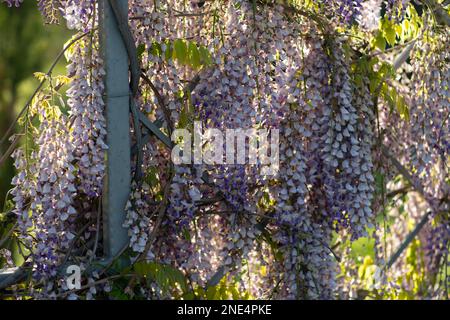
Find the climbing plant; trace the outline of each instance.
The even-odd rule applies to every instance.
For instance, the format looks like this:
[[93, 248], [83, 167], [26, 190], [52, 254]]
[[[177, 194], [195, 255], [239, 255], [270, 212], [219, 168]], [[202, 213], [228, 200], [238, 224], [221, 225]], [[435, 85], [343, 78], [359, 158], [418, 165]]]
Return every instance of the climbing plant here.
[[[17, 118], [18, 133], [6, 132], [0, 143], [18, 146], [7, 149], [15, 160], [16, 176], [0, 221], [0, 267], [20, 267], [22, 275], [13, 281], [0, 282], [0, 296], [84, 299], [98, 298], [135, 299], [330, 299], [449, 298], [449, 172], [450, 124], [448, 2], [436, 1], [359, 0], [355, 1], [319, 0], [278, 1], [244, 0], [129, 0], [128, 18], [119, 14], [117, 1], [110, 0], [130, 62], [132, 188], [125, 208], [129, 245], [105, 265], [98, 262], [103, 253], [102, 236], [102, 198], [108, 151], [105, 112], [105, 67], [101, 49], [98, 0], [38, 0], [44, 23], [64, 23], [75, 32], [59, 55], [67, 59], [67, 74], [35, 73], [41, 85]], [[195, 132], [195, 123], [201, 123], [203, 129], [279, 129], [279, 162], [277, 174], [267, 174], [262, 163], [217, 164], [211, 163], [176, 164], [171, 160], [172, 134], [177, 128]], [[83, 275], [82, 288], [70, 289], [61, 273], [63, 266], [80, 265]], [[13, 10], [20, 10], [21, 0], [3, 0]]]

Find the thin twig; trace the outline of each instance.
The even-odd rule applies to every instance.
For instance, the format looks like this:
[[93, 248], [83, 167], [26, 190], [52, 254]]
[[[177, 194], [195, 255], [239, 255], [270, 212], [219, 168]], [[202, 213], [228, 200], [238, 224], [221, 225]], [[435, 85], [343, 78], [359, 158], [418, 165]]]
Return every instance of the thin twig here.
[[90, 225], [90, 223], [88, 223], [84, 225], [77, 233], [72, 241], [68, 251], [67, 252], [64, 260], [62, 264], [63, 266], [67, 262], [73, 250], [76, 243], [79, 239], [83, 233]]
[[[164, 188], [163, 199], [160, 203], [157, 209], [158, 215], [156, 221], [145, 247], [143, 252], [139, 256], [134, 263], [134, 264], [138, 262], [143, 261], [146, 257], [152, 246], [156, 238], [158, 232], [163, 220], [164, 215], [166, 211], [168, 202], [170, 188], [172, 183], [173, 173], [171, 166], [169, 168], [170, 173], [169, 174], [170, 177], [166, 183]], [[132, 293], [131, 288], [133, 287], [136, 280], [136, 274], [130, 280], [127, 286], [129, 292]]]
[[92, 255], [90, 259], [90, 264], [96, 255], [97, 248], [98, 246], [100, 231], [100, 221], [102, 213], [102, 198], [100, 197], [98, 201], [99, 201], [98, 206], [96, 224], [96, 233], [94, 245], [92, 252]]
[[9, 238], [18, 224], [18, 222], [16, 222], [7, 233], [4, 237], [4, 238], [0, 240], [0, 248], [2, 248], [4, 244]]
[[45, 77], [41, 81], [25, 105], [21, 110], [9, 127], [0, 141], [0, 146], [7, 140], [9, 135], [14, 129], [15, 125], [29, 107], [32, 101], [36, 95], [41, 89], [45, 82], [46, 82], [48, 77], [50, 77], [53, 70], [56, 66], [59, 61], [66, 51], [75, 43], [84, 37], [89, 34], [89, 31], [78, 36], [68, 43], [59, 53], [55, 59], [47, 72]]
[[390, 161], [396, 168], [397, 170], [410, 184], [424, 199], [428, 204], [430, 206], [431, 210], [426, 213], [420, 220], [413, 230], [405, 239], [388, 261], [385, 268], [390, 268], [401, 255], [403, 252], [426, 224], [432, 214], [437, 213], [434, 207], [433, 203], [431, 203], [427, 194], [422, 185], [416, 181], [405, 167], [391, 154], [386, 146], [381, 145], [381, 151]]
[[13, 141], [5, 152], [0, 159], [0, 166], [2, 166], [4, 162], [8, 159], [10, 155], [14, 152], [15, 148], [18, 144], [22, 135], [19, 135], [15, 136]]
[[174, 126], [171, 119], [169, 110], [167, 108], [164, 102], [163, 98], [156, 87], [152, 82], [150, 78], [143, 72], [141, 72], [141, 77], [149, 86], [153, 92], [157, 100], [159, 105], [163, 111], [166, 122], [168, 126], [170, 136], [172, 132], [174, 127]]
[[395, 190], [393, 190], [387, 193], [386, 196], [388, 198], [392, 198], [400, 194], [405, 194], [407, 193], [411, 190], [410, 186], [406, 186]]

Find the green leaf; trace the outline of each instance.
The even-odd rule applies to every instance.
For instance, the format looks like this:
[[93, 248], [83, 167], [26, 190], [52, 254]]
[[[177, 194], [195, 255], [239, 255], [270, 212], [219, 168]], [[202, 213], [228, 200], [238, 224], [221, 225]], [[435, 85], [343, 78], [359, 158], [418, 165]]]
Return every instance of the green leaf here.
[[215, 286], [211, 286], [213, 287], [208, 287], [206, 290], [206, 299], [209, 300], [216, 300], [217, 298], [217, 287]]
[[65, 85], [68, 85], [71, 81], [72, 79], [64, 75], [58, 75], [54, 77], [55, 83], [55, 89], [58, 89]]
[[159, 179], [158, 181], [157, 171], [155, 167], [151, 167], [147, 172], [146, 177], [145, 175], [144, 181], [151, 187], [155, 187], [159, 185]]
[[139, 262], [134, 265], [134, 269], [137, 275], [141, 277], [147, 278], [155, 281], [162, 290], [167, 292], [167, 291], [175, 289], [179, 286], [183, 292], [187, 292], [187, 281], [183, 273], [179, 270], [169, 265], [162, 264], [154, 262]]
[[114, 286], [110, 293], [111, 296], [118, 300], [129, 300], [129, 298], [127, 294], [125, 294], [123, 288], [116, 286]]
[[199, 51], [196, 44], [193, 42], [189, 42], [188, 48], [189, 62], [192, 68], [197, 69], [201, 66], [201, 60]]
[[384, 37], [381, 32], [378, 32], [376, 37], [375, 38], [375, 46], [382, 51], [384, 51], [386, 46], [386, 42]]
[[139, 44], [137, 47], [137, 55], [140, 60], [142, 56], [145, 51], [145, 44]]
[[191, 236], [189, 230], [187, 228], [183, 228], [182, 233], [183, 233], [183, 237], [189, 242], [191, 241]]
[[[67, 62], [69, 62], [71, 58], [75, 51], [76, 46], [72, 45], [70, 45], [75, 39], [78, 35], [76, 34], [74, 35], [64, 43], [63, 47], [66, 48], [67, 48], [64, 53], [64, 56]], [[80, 42], [80, 46], [83, 47], [85, 47], [84, 46], [83, 42]]]
[[149, 49], [149, 53], [154, 56], [157, 57], [161, 57], [162, 55], [162, 49], [161, 44], [157, 42], [153, 42], [150, 48]]
[[41, 72], [36, 72], [33, 74], [37, 80], [42, 81], [48, 76], [45, 73]]
[[374, 77], [370, 79], [369, 88], [371, 93], [373, 94], [377, 90], [379, 83], [380, 79], [378, 77]]
[[140, 262], [135, 264], [134, 265], [134, 270], [139, 276], [144, 277], [148, 276], [150, 274], [152, 269], [151, 268], [152, 265], [150, 263]]
[[392, 95], [392, 91], [391, 91], [386, 83], [383, 83], [381, 89], [381, 93], [387, 103], [389, 107], [390, 113], [392, 113], [395, 109], [395, 100]]
[[182, 129], [187, 127], [189, 123], [189, 114], [187, 110], [186, 106], [184, 106], [180, 113], [179, 118], [179, 120], [177, 124], [177, 129]]
[[384, 174], [378, 171], [376, 172], [375, 173], [375, 178], [376, 188], [378, 193], [385, 193], [386, 189], [386, 185], [385, 178]]
[[172, 58], [177, 60], [181, 65], [186, 65], [188, 61], [188, 55], [187, 46], [185, 41], [180, 39], [178, 39], [174, 41], [174, 49]]
[[375, 239], [370, 238], [366, 237], [361, 237], [351, 243], [351, 255], [356, 261], [358, 257], [363, 257], [370, 256], [373, 260], [375, 253], [374, 249], [375, 243]]
[[398, 113], [400, 114], [401, 118], [407, 120], [405, 121], [409, 121], [410, 118], [409, 109], [407, 105], [403, 96], [397, 95], [396, 104]]
[[387, 23], [384, 29], [384, 36], [389, 44], [392, 46], [395, 44], [396, 40], [396, 32], [395, 28], [392, 23]]
[[174, 53], [173, 52], [173, 48], [172, 43], [168, 40], [166, 40], [165, 43], [166, 47], [165, 52], [165, 60], [167, 61], [173, 58]]
[[11, 253], [11, 257], [14, 263], [17, 267], [21, 266], [24, 262], [24, 257], [22, 253], [24, 253], [24, 254], [28, 252], [25, 248], [19, 241], [16, 237], [12, 237], [10, 240], [8, 248], [9, 249]]

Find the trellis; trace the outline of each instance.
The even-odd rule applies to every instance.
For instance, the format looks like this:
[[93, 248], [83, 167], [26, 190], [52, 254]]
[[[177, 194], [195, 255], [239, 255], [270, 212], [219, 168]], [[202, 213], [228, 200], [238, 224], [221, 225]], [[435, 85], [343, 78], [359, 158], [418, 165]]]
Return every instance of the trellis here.
[[100, 14], [101, 42], [106, 74], [105, 83], [107, 134], [107, 168], [104, 193], [104, 219], [103, 232], [105, 252], [107, 261], [118, 255], [128, 244], [127, 232], [123, 226], [126, 214], [124, 209], [130, 193], [131, 172], [130, 153], [131, 148], [129, 119], [131, 111], [136, 145], [132, 148], [136, 156], [135, 173], [134, 180], [139, 181], [142, 177], [141, 169], [142, 161], [142, 148], [148, 142], [150, 135], [154, 135], [168, 147], [172, 146], [171, 139], [159, 129], [162, 123], [161, 121], [151, 122], [136, 106], [134, 100], [136, 96], [141, 72], [139, 66], [135, 44], [128, 23], [128, 1], [108, 0], [102, 0]]
[[[122, 40], [114, 12], [108, 1], [101, 1], [100, 15], [101, 45], [106, 73], [105, 78], [105, 95], [107, 138], [108, 149], [107, 154], [106, 178], [104, 185], [105, 190], [103, 197], [103, 218], [104, 222], [103, 231], [104, 252], [108, 258], [116, 255], [127, 243], [127, 232], [122, 226], [125, 214], [124, 209], [129, 195], [131, 179], [130, 174], [130, 148], [129, 108], [131, 97], [129, 92], [128, 59], [125, 45]], [[126, 13], [128, 9], [128, 1], [116, 2], [116, 12]]]

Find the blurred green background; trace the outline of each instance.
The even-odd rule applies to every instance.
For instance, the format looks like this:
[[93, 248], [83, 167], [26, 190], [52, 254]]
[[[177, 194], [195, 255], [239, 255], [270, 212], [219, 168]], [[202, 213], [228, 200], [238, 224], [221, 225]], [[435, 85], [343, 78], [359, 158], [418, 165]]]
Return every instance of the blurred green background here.
[[[46, 73], [66, 41], [70, 38], [72, 32], [68, 30], [64, 24], [56, 25], [45, 25], [37, 7], [37, 1], [25, 0], [19, 8], [9, 7], [4, 3], [0, 1], [0, 140], [17, 115], [39, 83], [33, 75], [34, 72], [42, 72]], [[10, 182], [14, 174], [13, 162], [10, 157], [0, 168], [0, 209], [3, 208], [6, 195], [11, 186]], [[53, 74], [65, 74], [65, 62], [63, 58], [54, 69]], [[0, 146], [0, 160], [9, 146], [7, 142]]]

